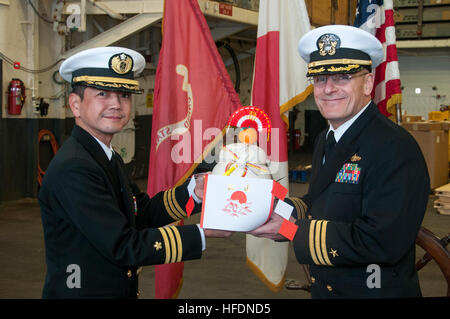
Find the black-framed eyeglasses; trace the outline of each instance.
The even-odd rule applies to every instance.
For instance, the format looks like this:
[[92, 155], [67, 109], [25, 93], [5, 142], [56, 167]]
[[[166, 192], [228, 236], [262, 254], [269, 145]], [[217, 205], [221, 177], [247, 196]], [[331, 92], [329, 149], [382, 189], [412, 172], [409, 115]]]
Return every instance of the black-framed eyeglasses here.
[[313, 85], [318, 86], [323, 86], [327, 83], [328, 79], [332, 79], [331, 80], [334, 85], [341, 86], [343, 86], [349, 83], [351, 79], [358, 77], [363, 76], [368, 74], [368, 72], [360, 74], [355, 75], [353, 74], [345, 74], [339, 73], [341, 74], [325, 75], [321, 75], [313, 76], [308, 79]]

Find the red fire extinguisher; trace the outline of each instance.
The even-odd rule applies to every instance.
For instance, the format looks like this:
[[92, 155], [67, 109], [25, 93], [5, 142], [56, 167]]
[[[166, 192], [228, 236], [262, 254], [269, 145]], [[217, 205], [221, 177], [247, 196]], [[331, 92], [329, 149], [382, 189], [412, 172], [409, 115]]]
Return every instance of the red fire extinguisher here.
[[25, 102], [25, 88], [24, 83], [19, 79], [15, 78], [14, 77], [9, 84], [8, 91], [8, 113], [11, 115], [20, 115]]

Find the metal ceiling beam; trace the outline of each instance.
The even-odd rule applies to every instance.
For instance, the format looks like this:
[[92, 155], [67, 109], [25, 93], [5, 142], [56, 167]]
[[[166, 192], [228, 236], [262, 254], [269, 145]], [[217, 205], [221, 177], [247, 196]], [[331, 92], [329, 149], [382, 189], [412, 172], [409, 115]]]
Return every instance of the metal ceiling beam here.
[[231, 6], [232, 8], [231, 12], [228, 12], [228, 14], [224, 14], [222, 10], [222, 13], [220, 7], [226, 5], [217, 1], [202, 0], [198, 0], [199, 6], [203, 13], [207, 16], [215, 17], [221, 19], [240, 23], [244, 23], [253, 26], [258, 26], [258, 12], [234, 6]]
[[66, 58], [78, 52], [91, 48], [110, 45], [132, 34], [141, 30], [146, 27], [159, 21], [162, 19], [162, 12], [158, 13], [145, 13], [139, 14], [133, 17], [128, 19], [116, 26], [109, 29], [98, 35], [67, 51], [61, 55], [61, 58]]
[[[136, 11], [143, 12], [136, 15], [90, 39], [62, 54], [60, 58], [65, 58], [83, 50], [95, 47], [104, 46], [108, 46], [161, 20], [163, 13], [163, 0], [147, 0], [145, 1], [96, 1], [97, 5], [101, 3], [112, 12], [121, 14], [128, 13], [136, 13]], [[214, 1], [207, 1], [199, 0], [199, 4], [205, 15], [220, 18], [214, 21], [209, 22], [213, 39], [217, 41], [245, 30], [253, 24], [256, 15], [256, 25], [258, 13], [250, 10], [233, 7], [232, 16], [224, 16], [217, 11], [218, 2]], [[106, 12], [90, 5], [86, 7], [86, 14], [106, 14]], [[240, 24], [236, 21], [245, 22]]]
[[[162, 12], [164, 3], [163, 0], [140, 0], [118, 1], [102, 1], [96, 0], [94, 5], [87, 6], [86, 13], [92, 15], [103, 15], [107, 13], [122, 14], [130, 14], [151, 13]], [[94, 2], [94, 0], [89, 0], [89, 2]], [[69, 14], [67, 11], [65, 14]]]
[[[86, 14], [97, 15], [102, 15], [106, 14], [105, 9], [106, 8], [111, 12], [122, 14], [130, 14], [149, 13], [162, 12], [164, 4], [163, 0], [140, 0], [118, 1], [100, 1], [95, 1], [96, 6], [90, 5], [86, 7]], [[240, 23], [244, 23], [248, 25], [255, 26], [258, 24], [258, 12], [234, 6], [229, 6], [233, 8], [225, 14], [220, 8], [228, 4], [220, 3], [218, 1], [202, 0], [198, 0], [199, 6], [203, 13], [207, 16], [213, 17], [229, 21]], [[65, 14], [71, 14], [71, 12], [65, 12]], [[94, 0], [88, 0], [91, 2]]]
[[115, 19], [123, 20], [127, 19], [125, 17], [108, 7], [104, 2], [93, 0], [89, 0], [89, 4], [90, 3], [95, 7], [97, 7], [102, 10], [110, 16]]

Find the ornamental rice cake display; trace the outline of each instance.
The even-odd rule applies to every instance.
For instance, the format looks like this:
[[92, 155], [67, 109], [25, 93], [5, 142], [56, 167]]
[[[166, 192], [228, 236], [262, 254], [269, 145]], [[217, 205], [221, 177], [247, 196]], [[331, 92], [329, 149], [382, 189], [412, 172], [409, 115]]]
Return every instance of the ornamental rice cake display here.
[[268, 164], [266, 152], [257, 144], [260, 139], [266, 141], [270, 136], [270, 120], [266, 113], [258, 108], [251, 106], [246, 106], [238, 109], [230, 117], [227, 128], [227, 133], [234, 128], [239, 141], [230, 143], [223, 146], [219, 154], [219, 159], [211, 174], [205, 177], [205, 193], [203, 199], [201, 222], [200, 226], [206, 228], [246, 232], [254, 229], [265, 223], [270, 217], [274, 207], [275, 199], [277, 199], [276, 212], [288, 220], [293, 208], [289, 205], [282, 201], [287, 193], [287, 189], [272, 179]]

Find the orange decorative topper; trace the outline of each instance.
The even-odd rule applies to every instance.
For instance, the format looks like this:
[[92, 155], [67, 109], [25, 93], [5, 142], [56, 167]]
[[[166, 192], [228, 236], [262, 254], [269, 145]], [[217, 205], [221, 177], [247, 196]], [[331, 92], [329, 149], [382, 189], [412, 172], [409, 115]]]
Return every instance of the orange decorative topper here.
[[[243, 106], [235, 111], [231, 116], [228, 122], [228, 127], [248, 128], [239, 134], [239, 140], [244, 143], [251, 144], [256, 141], [257, 137], [256, 131], [261, 132], [265, 129], [267, 132], [269, 139], [271, 127], [271, 123], [270, 119], [266, 113], [262, 110], [256, 107], [252, 106]], [[250, 128], [255, 130], [249, 130]]]
[[235, 136], [233, 132], [233, 142], [223, 146], [219, 154], [219, 161], [213, 170], [213, 174], [217, 175], [247, 177], [266, 179], [271, 179], [271, 175], [267, 165], [267, 156], [264, 150], [258, 144], [258, 142], [265, 144], [265, 133], [270, 138], [271, 123], [267, 114], [259, 108], [252, 106], [245, 106], [237, 109], [230, 117], [228, 122], [227, 129], [238, 128], [238, 142], [234, 141]]
[[249, 128], [239, 132], [239, 133], [238, 137], [240, 142], [248, 144], [254, 144], [257, 140], [257, 133], [255, 129], [253, 128]]

